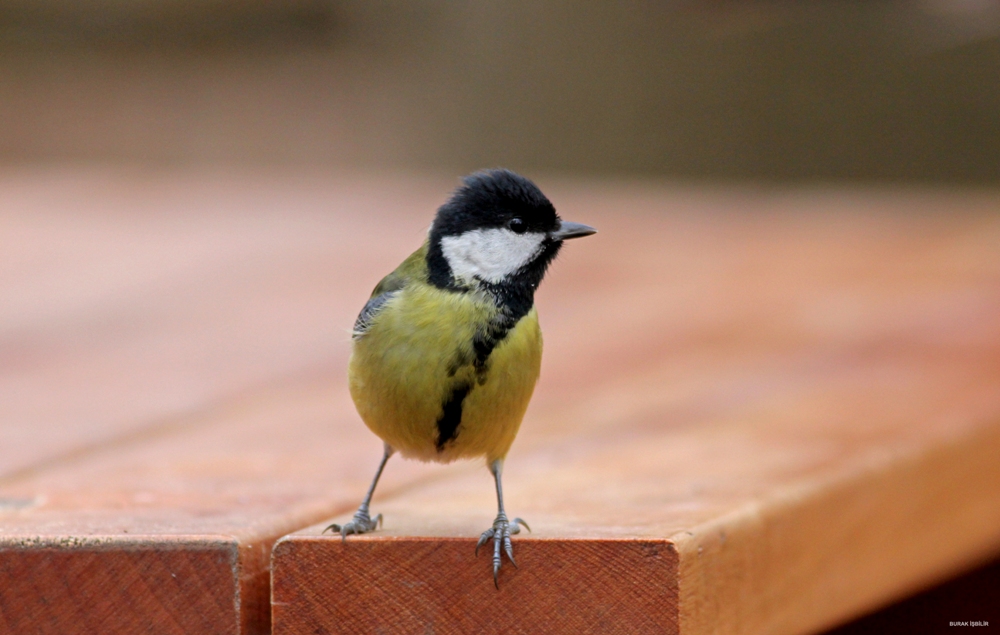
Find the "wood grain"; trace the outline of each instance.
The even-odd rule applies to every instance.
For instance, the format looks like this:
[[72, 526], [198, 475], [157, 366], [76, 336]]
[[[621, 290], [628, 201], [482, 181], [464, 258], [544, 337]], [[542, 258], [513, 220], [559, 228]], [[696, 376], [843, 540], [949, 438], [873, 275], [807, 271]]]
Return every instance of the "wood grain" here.
[[235, 541], [218, 540], [215, 545], [204, 539], [186, 541], [140, 540], [61, 544], [57, 541], [41, 541], [30, 544], [0, 543], [0, 575], [5, 580], [0, 609], [0, 623], [8, 633], [158, 633], [184, 635], [191, 633], [240, 633], [239, 614], [233, 600], [239, 597], [240, 562]]
[[[341, 374], [320, 374], [229, 401], [183, 426], [91, 451], [0, 484], [0, 572], [8, 572], [0, 598], [0, 632], [37, 633], [93, 632], [75, 617], [106, 601], [109, 581], [120, 580], [127, 600], [102, 617], [101, 633], [135, 633], [134, 624], [160, 620], [183, 633], [194, 619], [227, 626], [206, 633], [268, 633], [269, 558], [272, 543], [280, 536], [356, 505], [357, 492], [365, 487], [380, 445], [354, 418]], [[419, 464], [405, 464], [386, 477], [386, 493], [437, 476]], [[207, 609], [192, 596], [202, 593], [201, 586], [211, 585], [213, 596], [225, 597]], [[191, 584], [160, 584], [164, 570]], [[66, 623], [79, 624], [80, 630], [65, 630]], [[344, 394], [339, 399], [331, 388], [339, 386]]]
[[[280, 566], [273, 611], [277, 632], [296, 633], [336, 632], [340, 629], [354, 629], [358, 632], [464, 632], [562, 632], [651, 633], [677, 632], [676, 590], [669, 587], [676, 581], [677, 553], [664, 540], [636, 540], [617, 542], [595, 540], [528, 541], [519, 546], [516, 580], [507, 581], [498, 592], [494, 587], [487, 555], [473, 561], [474, 539], [397, 537], [389, 539], [350, 541], [285, 540], [275, 548], [274, 559]], [[439, 584], [442, 573], [447, 572], [448, 584]], [[292, 578], [295, 584], [282, 584]]]
[[[535, 531], [515, 538], [515, 552], [533, 556], [501, 571], [500, 592], [493, 591], [487, 558], [472, 556], [476, 535], [491, 524], [495, 504], [486, 470], [470, 468], [464, 478], [425, 484], [373, 506], [386, 517], [383, 532], [347, 540], [319, 535], [325, 522], [280, 540], [274, 551], [272, 600], [275, 634], [345, 631], [419, 633], [578, 633], [582, 632], [809, 633], [835, 625], [968, 568], [1000, 549], [1000, 383], [997, 268], [988, 246], [1000, 243], [1000, 223], [992, 216], [965, 217], [966, 229], [952, 218], [895, 216], [873, 202], [844, 201], [838, 214], [817, 213], [803, 220], [785, 216], [781, 201], [769, 200], [760, 216], [729, 215], [724, 208], [663, 227], [650, 219], [649, 235], [623, 229], [613, 237], [620, 259], [606, 260], [602, 271], [628, 271], [599, 302], [586, 303], [554, 333], [578, 344], [567, 356], [591, 354], [540, 387], [564, 398], [534, 407], [504, 471], [508, 514], [526, 517]], [[676, 573], [652, 581], [657, 611], [616, 615], [613, 628], [598, 620], [608, 611], [563, 578], [569, 566], [581, 585], [612, 572], [582, 552], [568, 559], [578, 540], [610, 552], [627, 549], [640, 539], [677, 553]], [[561, 603], [586, 616], [582, 623], [560, 618], [537, 621], [536, 608]], [[632, 588], [594, 580], [603, 598], [628, 603]], [[442, 598], [458, 598], [459, 616], [424, 610]], [[429, 555], [415, 571], [414, 546], [425, 555], [447, 549], [448, 558]], [[670, 258], [692, 278], [671, 277]], [[837, 203], [817, 196], [813, 210]], [[618, 229], [612, 218], [601, 218], [597, 226]], [[641, 293], [623, 281], [645, 280]]]
[[[749, 432], [739, 413], [700, 424], [699, 428], [662, 429], [653, 412], [643, 426], [608, 432], [601, 437], [528, 452], [509, 461], [505, 471], [508, 512], [526, 517], [535, 532], [514, 538], [519, 569], [505, 568], [490, 616], [476, 624], [476, 632], [607, 632], [550, 624], [542, 630], [521, 619], [534, 610], [515, 596], [526, 595], [541, 603], [564, 597], [569, 606], [591, 606], [584, 596], [566, 597], [564, 584], [548, 583], [569, 565], [583, 582], [603, 573], [601, 561], [581, 557], [569, 562], [563, 552], [580, 540], [602, 543], [607, 550], [623, 549], [637, 540], [657, 541], [678, 553], [677, 575], [657, 583], [661, 632], [702, 633], [813, 633], [944, 579], [994, 553], [1000, 545], [1000, 473], [995, 457], [1000, 449], [1000, 423], [980, 415], [1000, 406], [993, 377], [964, 392], [969, 401], [983, 407], [942, 438], [875, 443], [814, 430], [808, 443], [789, 444], [787, 435], [774, 429]], [[274, 552], [274, 632], [307, 633], [313, 624], [368, 630], [384, 626], [391, 632], [469, 632], [462, 624], [428, 618], [417, 609], [452, 593], [492, 592], [488, 558], [472, 556], [476, 534], [490, 525], [493, 512], [489, 479], [484, 470], [459, 483], [451, 480], [420, 487], [374, 507], [386, 517], [382, 534], [351, 538], [347, 543], [319, 534], [321, 524], [282, 540]], [[465, 537], [461, 561], [444, 563], [431, 559], [415, 573], [405, 537]], [[336, 583], [310, 568], [363, 557], [370, 542], [383, 544], [378, 559], [337, 568]], [[406, 593], [386, 598], [369, 575], [374, 569], [383, 577], [421, 580]], [[292, 556], [288, 542], [310, 546], [309, 560]], [[520, 554], [550, 548], [547, 556], [527, 564]], [[619, 632], [642, 631], [642, 621], [622, 621]], [[619, 587], [598, 583], [603, 595], [617, 597]], [[479, 577], [479, 587], [463, 577], [470, 570]], [[931, 381], [913, 392], [936, 392]], [[661, 627], [671, 621], [681, 625], [677, 632]], [[775, 418], [777, 424], [796, 424], [801, 420]], [[918, 403], [934, 413], [932, 398]], [[954, 391], [948, 385], [935, 396]]]
[[[356, 505], [357, 492], [365, 488], [380, 445], [357, 420], [347, 394], [344, 374], [351, 323], [374, 283], [422, 239], [430, 213], [453, 185], [447, 181], [305, 175], [79, 172], [8, 174], [4, 186], [12, 203], [3, 212], [7, 288], [13, 291], [2, 315], [0, 373], [0, 559], [6, 572], [0, 602], [0, 630], [43, 633], [90, 632], [135, 632], [135, 624], [156, 623], [182, 630], [202, 620], [226, 632], [267, 632], [270, 545], [279, 536]], [[199, 586], [160, 585], [160, 568], [190, 580], [192, 570], [212, 579], [213, 594], [227, 598], [209, 610], [195, 600]], [[414, 464], [397, 467], [383, 484], [386, 495], [405, 484], [446, 475]], [[127, 598], [106, 612], [109, 580], [122, 580]], [[186, 551], [210, 553], [214, 565], [192, 564]], [[78, 618], [95, 610], [92, 621]]]
[[[392, 629], [504, 631], [705, 632], [706, 614], [721, 631], [802, 632], [858, 613], [958, 569], [998, 546], [995, 477], [982, 460], [995, 451], [1000, 302], [997, 197], [984, 193], [705, 190], [630, 183], [541, 182], [565, 218], [595, 224], [602, 233], [567, 247], [537, 297], [547, 344], [541, 383], [506, 469], [509, 509], [531, 521], [535, 533], [516, 537], [521, 569], [505, 567], [497, 595], [484, 557], [472, 559], [474, 539], [493, 519], [492, 484], [480, 465], [431, 466], [392, 459], [374, 503], [387, 516], [384, 532], [343, 543], [316, 535], [320, 520], [353, 511], [378, 461], [380, 444], [358, 420], [346, 390], [347, 330], [374, 283], [421, 241], [432, 211], [454, 181], [270, 171], [8, 171], [0, 181], [10, 205], [0, 212], [4, 288], [12, 291], [0, 317], [0, 632], [53, 633], [205, 632], [268, 633], [272, 545], [284, 535], [273, 555], [275, 632], [373, 630], [377, 617], [392, 615]], [[365, 571], [414, 586], [370, 595]], [[718, 547], [718, 522], [743, 549]], [[789, 608], [780, 615], [761, 608], [764, 597]], [[860, 575], [874, 575], [871, 588], [856, 586]], [[825, 592], [837, 601], [815, 608]]]
[[[0, 323], [0, 631], [23, 633], [135, 633], [155, 623], [159, 632], [268, 633], [269, 546], [278, 536], [354, 504], [355, 492], [368, 479], [367, 453], [380, 445], [357, 424], [344, 381], [349, 329], [358, 307], [397, 254], [420, 242], [427, 216], [452, 184], [427, 180], [347, 178], [324, 174], [240, 172], [7, 171], [0, 180], [5, 202], [0, 218], [5, 296]], [[382, 234], [374, 244], [356, 241], [361, 226]], [[393, 479], [420, 477], [404, 470]]]

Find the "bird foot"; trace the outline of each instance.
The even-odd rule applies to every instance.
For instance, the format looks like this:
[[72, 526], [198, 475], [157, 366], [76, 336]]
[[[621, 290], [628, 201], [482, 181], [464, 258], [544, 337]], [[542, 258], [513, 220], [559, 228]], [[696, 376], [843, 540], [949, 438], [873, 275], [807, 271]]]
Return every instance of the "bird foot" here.
[[530, 527], [523, 519], [515, 518], [510, 522], [502, 511], [496, 518], [491, 528], [483, 532], [476, 546], [475, 552], [478, 557], [478, 549], [492, 538], [494, 547], [493, 562], [493, 574], [495, 586], [498, 590], [498, 574], [501, 567], [501, 545], [512, 565], [517, 566], [513, 556], [511, 539], [511, 535], [519, 533], [521, 524], [530, 532]]
[[342, 537], [342, 541], [346, 541], [347, 534], [361, 534], [373, 531], [382, 523], [382, 514], [378, 514], [374, 519], [370, 518], [367, 508], [363, 508], [358, 510], [351, 521], [343, 525], [334, 523], [325, 528], [322, 532], [331, 531], [340, 533]]

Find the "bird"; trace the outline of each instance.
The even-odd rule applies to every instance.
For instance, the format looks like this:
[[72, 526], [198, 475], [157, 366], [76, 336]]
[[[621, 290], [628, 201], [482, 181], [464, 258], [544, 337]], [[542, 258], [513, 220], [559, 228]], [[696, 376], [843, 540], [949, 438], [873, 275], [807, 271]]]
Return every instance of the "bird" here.
[[471, 173], [437, 211], [425, 242], [377, 285], [354, 323], [348, 374], [350, 393], [361, 419], [384, 443], [384, 453], [368, 491], [351, 522], [330, 525], [325, 529], [347, 536], [375, 531], [382, 522], [382, 515], [370, 516], [370, 502], [388, 459], [398, 451], [404, 458], [446, 463], [461, 459], [484, 458], [495, 482], [498, 513], [491, 527], [481, 534], [474, 553], [493, 540], [493, 581], [498, 590], [502, 550], [516, 568], [510, 536], [529, 526], [522, 518], [508, 519], [504, 506], [502, 480], [503, 463], [522, 422], [540, 372], [543, 342], [533, 295], [565, 241], [597, 233], [592, 226], [562, 220], [551, 202], [531, 180], [504, 168]]

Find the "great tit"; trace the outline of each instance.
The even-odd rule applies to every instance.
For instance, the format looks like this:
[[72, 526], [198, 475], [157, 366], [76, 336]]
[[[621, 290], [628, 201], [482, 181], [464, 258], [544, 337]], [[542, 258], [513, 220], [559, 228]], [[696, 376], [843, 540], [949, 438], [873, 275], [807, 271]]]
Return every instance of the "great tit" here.
[[493, 573], [495, 585], [501, 565], [501, 547], [514, 564], [510, 537], [528, 525], [521, 518], [507, 519], [501, 485], [502, 464], [522, 421], [540, 371], [542, 340], [533, 294], [565, 240], [595, 234], [594, 227], [561, 220], [554, 207], [533, 182], [506, 169], [472, 173], [437, 212], [425, 243], [378, 283], [354, 324], [348, 373], [350, 393], [363, 422], [385, 442], [384, 455], [366, 496], [350, 523], [326, 527], [345, 536], [375, 530], [383, 515], [369, 517], [369, 503], [388, 458], [396, 451], [409, 458], [446, 463], [457, 459], [483, 457], [495, 480], [499, 511], [491, 528], [482, 533], [475, 550], [493, 539]]

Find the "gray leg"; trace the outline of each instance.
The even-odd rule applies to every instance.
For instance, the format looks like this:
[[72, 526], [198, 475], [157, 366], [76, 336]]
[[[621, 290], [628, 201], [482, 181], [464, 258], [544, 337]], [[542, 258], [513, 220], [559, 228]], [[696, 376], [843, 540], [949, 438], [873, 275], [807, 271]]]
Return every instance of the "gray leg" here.
[[346, 534], [360, 534], [375, 530], [382, 521], [382, 515], [378, 514], [373, 520], [369, 515], [369, 505], [379, 479], [388, 460], [395, 451], [386, 443], [384, 455], [368, 491], [352, 520], [344, 525], [332, 524], [325, 529], [323, 533], [329, 530], [341, 533], [342, 540], [346, 540]]
[[501, 480], [502, 468], [502, 459], [498, 459], [490, 465], [490, 469], [495, 478], [498, 502], [498, 514], [491, 528], [482, 533], [476, 547], [476, 555], [478, 555], [478, 549], [491, 539], [493, 540], [494, 551], [493, 560], [493, 575], [496, 588], [498, 589], [498, 573], [501, 567], [501, 545], [508, 558], [515, 567], [517, 567], [512, 551], [511, 535], [519, 533], [521, 524], [530, 531], [530, 527], [523, 519], [515, 518], [511, 521], [507, 519], [504, 508]]

